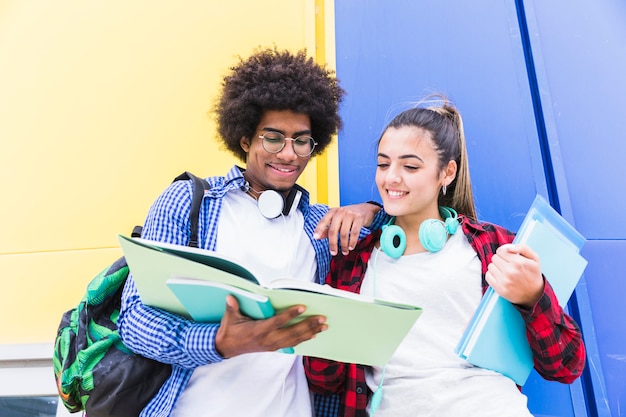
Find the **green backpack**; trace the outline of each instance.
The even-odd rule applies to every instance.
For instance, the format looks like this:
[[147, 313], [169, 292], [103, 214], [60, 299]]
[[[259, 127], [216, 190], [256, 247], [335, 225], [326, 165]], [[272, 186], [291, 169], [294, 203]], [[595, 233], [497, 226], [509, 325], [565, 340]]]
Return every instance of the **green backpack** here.
[[[99, 273], [88, 285], [85, 295], [77, 306], [63, 314], [54, 343], [53, 364], [58, 391], [62, 402], [70, 413], [85, 410], [88, 417], [136, 417], [158, 391], [171, 373], [171, 365], [158, 362], [133, 353], [121, 342], [117, 327], [121, 304], [121, 295], [130, 270], [123, 256]], [[204, 191], [210, 187], [206, 181], [186, 172], [174, 180], [192, 179], [194, 191], [190, 216], [191, 230], [190, 246], [198, 247], [198, 217]], [[140, 236], [142, 228], [136, 227], [132, 235]]]

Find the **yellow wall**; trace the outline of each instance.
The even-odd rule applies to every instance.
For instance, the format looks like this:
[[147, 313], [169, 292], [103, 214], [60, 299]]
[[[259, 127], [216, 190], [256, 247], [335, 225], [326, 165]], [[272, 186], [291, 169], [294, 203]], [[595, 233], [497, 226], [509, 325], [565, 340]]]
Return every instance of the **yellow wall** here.
[[[296, 0], [235, 1], [189, 0], [183, 2], [163, 1], [3, 0], [0, 5], [0, 163], [2, 203], [0, 209], [0, 344], [52, 342], [62, 312], [77, 304], [89, 279], [120, 255], [116, 234], [129, 233], [133, 226], [142, 223], [151, 202], [178, 173], [187, 170], [205, 176], [224, 173], [236, 160], [217, 148], [212, 120], [207, 116], [222, 76], [238, 55], [246, 56], [258, 46], [274, 46], [295, 50], [306, 46], [310, 54], [333, 65], [332, 1]], [[312, 191], [314, 201], [338, 203], [336, 149], [310, 164], [301, 183]]]

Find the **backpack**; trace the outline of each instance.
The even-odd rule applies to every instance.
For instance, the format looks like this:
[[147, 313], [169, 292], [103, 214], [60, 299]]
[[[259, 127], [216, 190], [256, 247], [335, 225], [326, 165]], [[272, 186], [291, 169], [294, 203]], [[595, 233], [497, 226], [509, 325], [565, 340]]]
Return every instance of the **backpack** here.
[[[121, 342], [116, 323], [120, 312], [122, 291], [130, 269], [123, 256], [101, 271], [88, 285], [85, 294], [78, 305], [63, 314], [54, 343], [53, 364], [58, 392], [65, 407], [72, 413], [85, 410], [88, 417], [137, 417], [142, 410], [158, 391], [171, 374], [171, 365], [152, 360], [133, 353]], [[186, 171], [173, 181], [193, 179], [193, 195], [190, 215], [191, 231], [189, 246], [198, 247], [198, 221], [200, 207], [205, 190], [210, 188], [209, 183]], [[131, 236], [136, 237], [141, 235], [141, 226], [136, 226]]]

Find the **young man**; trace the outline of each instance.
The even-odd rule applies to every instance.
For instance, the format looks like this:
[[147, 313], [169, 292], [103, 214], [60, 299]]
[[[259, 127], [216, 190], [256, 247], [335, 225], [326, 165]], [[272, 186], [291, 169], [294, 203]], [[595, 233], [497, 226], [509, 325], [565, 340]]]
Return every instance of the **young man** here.
[[[332, 71], [318, 65], [302, 51], [297, 54], [267, 48], [239, 62], [223, 80], [223, 89], [215, 108], [219, 133], [225, 147], [246, 164], [245, 170], [235, 166], [223, 177], [206, 178], [211, 188], [205, 193], [199, 220], [199, 247], [218, 251], [236, 259], [267, 283], [276, 278], [287, 276], [322, 283], [328, 272], [331, 254], [338, 251], [337, 235], [341, 236], [341, 250], [346, 253], [367, 231], [361, 226], [371, 223], [380, 208], [370, 204], [331, 210], [322, 205], [310, 205], [308, 193], [295, 183], [312, 156], [321, 153], [341, 126], [338, 108], [344, 93]], [[325, 329], [324, 316], [311, 317], [287, 327], [289, 321], [304, 312], [305, 306], [294, 306], [267, 320], [254, 321], [240, 314], [236, 300], [230, 296], [227, 300], [227, 311], [220, 324], [196, 323], [167, 312], [142, 304], [131, 276], [125, 287], [119, 325], [121, 339], [133, 352], [173, 365], [172, 375], [142, 412], [141, 416], [312, 416], [312, 405], [301, 357], [275, 352], [280, 348], [293, 346], [309, 339]], [[193, 185], [187, 181], [176, 181], [151, 206], [143, 231], [143, 238], [186, 245], [190, 234], [189, 215]], [[380, 226], [385, 220], [380, 214], [375, 223]]]

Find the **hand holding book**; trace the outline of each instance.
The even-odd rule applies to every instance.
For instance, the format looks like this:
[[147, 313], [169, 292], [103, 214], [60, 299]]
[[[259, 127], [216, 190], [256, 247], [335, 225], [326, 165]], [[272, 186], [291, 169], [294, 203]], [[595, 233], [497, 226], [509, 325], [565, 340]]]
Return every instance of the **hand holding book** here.
[[280, 350], [284, 353], [293, 353], [293, 347], [313, 338], [319, 333], [327, 329], [326, 320], [324, 316], [310, 316], [296, 322], [290, 323], [306, 311], [306, 307], [299, 305], [290, 307], [262, 321], [252, 319], [242, 314], [239, 309], [239, 304], [234, 296], [228, 294], [225, 299], [226, 309], [216, 336], [216, 348], [224, 358], [228, 358], [247, 353], [260, 352], [271, 352]]
[[537, 253], [528, 246], [522, 243], [508, 244], [500, 246], [493, 257], [485, 277], [490, 286], [501, 296], [514, 304], [530, 309], [537, 301], [543, 293], [544, 285], [540, 259]]

